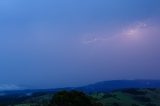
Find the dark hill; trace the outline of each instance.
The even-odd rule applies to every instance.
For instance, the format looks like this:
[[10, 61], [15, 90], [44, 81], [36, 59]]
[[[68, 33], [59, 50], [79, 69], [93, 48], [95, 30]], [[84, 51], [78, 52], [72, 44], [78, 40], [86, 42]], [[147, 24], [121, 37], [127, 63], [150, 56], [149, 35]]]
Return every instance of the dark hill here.
[[89, 85], [77, 88], [76, 89], [86, 92], [104, 92], [116, 90], [120, 89], [131, 88], [160, 88], [160, 80], [114, 80], [110, 81], [104, 81]]

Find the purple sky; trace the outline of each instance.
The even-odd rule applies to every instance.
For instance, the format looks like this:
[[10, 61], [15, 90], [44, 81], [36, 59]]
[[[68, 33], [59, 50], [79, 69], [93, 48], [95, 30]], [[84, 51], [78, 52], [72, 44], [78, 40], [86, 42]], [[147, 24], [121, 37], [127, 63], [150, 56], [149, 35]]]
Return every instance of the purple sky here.
[[0, 75], [0, 90], [4, 88], [9, 89], [11, 88], [18, 89], [22, 87], [33, 88], [51, 88], [71, 86], [80, 86], [95, 82], [104, 80], [127, 79], [160, 79], [160, 4], [160, 0], [24, 0], [1, 0], [0, 3]]

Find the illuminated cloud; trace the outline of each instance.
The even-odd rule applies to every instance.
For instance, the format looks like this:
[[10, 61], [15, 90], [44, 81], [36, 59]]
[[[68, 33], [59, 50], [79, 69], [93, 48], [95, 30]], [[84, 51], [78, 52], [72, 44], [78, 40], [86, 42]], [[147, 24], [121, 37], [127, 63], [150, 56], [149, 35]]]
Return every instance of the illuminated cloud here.
[[[85, 35], [85, 37], [82, 42], [83, 42], [83, 44], [91, 45], [92, 44], [111, 43], [109, 44], [113, 43], [117, 43], [115, 44], [121, 43], [128, 42], [132, 41], [133, 44], [133, 41], [140, 42], [141, 42], [148, 39], [152, 36], [153, 36], [154, 33], [159, 33], [159, 31], [157, 29], [158, 26], [154, 25], [151, 26], [152, 23], [146, 22], [134, 22], [136, 23], [132, 23], [128, 25], [123, 25], [125, 26], [119, 29], [120, 30], [115, 29], [115, 31], [113, 28], [114, 32], [115, 33], [109, 34], [112, 32], [108, 32], [110, 31], [101, 34], [100, 32], [98, 33], [90, 33]], [[110, 34], [110, 36], [107, 35]]]
[[129, 27], [127, 27], [122, 31], [122, 35], [127, 38], [129, 39], [136, 40], [134, 39], [139, 39], [143, 36], [145, 36], [147, 30], [147, 32], [150, 30], [147, 24], [145, 23], [141, 23], [143, 22], [139, 23], [138, 23]]

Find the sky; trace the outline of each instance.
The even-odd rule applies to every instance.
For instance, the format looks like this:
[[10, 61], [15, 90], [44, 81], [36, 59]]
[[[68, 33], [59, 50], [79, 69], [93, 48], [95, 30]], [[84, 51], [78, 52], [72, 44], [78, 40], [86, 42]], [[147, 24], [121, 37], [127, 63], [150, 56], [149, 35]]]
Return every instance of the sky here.
[[81, 86], [100, 81], [108, 80], [131, 79], [159, 79], [160, 77], [160, 20], [160, 0], [0, 0], [0, 76], [0, 90], [7, 89], [17, 89], [28, 88], [32, 89], [43, 88], [41, 89], [50, 88]]

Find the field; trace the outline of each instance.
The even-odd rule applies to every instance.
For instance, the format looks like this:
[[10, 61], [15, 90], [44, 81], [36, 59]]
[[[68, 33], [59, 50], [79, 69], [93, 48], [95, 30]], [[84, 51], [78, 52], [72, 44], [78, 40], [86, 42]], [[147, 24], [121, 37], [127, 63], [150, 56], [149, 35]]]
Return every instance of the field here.
[[92, 94], [92, 98], [93, 97], [95, 98], [105, 106], [160, 106], [160, 90], [158, 89], [128, 89], [126, 90], [116, 91], [109, 93], [98, 93]]

